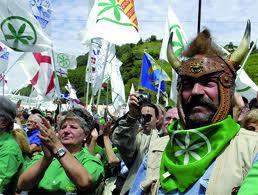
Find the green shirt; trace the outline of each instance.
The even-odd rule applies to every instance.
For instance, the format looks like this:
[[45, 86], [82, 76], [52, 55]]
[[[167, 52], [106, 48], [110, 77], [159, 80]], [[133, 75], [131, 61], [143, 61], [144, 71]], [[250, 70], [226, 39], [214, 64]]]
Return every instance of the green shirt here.
[[[52, 162], [47, 169], [45, 173], [38, 186], [38, 189], [43, 189], [49, 191], [57, 191], [74, 192], [76, 191], [76, 187], [66, 174], [64, 169], [60, 163], [55, 157]], [[96, 185], [104, 176], [104, 169], [102, 163], [95, 157], [90, 154], [86, 148], [83, 148], [79, 153], [75, 154], [75, 158], [81, 163], [92, 177], [93, 181], [93, 185]], [[27, 166], [29, 167], [31, 166], [43, 157], [43, 152], [42, 152], [37, 155], [33, 157], [33, 159], [29, 162]]]
[[12, 194], [16, 189], [17, 180], [23, 165], [23, 160], [22, 153], [17, 143], [14, 139], [9, 133], [5, 132], [4, 133], [0, 135], [0, 193], [7, 194]]

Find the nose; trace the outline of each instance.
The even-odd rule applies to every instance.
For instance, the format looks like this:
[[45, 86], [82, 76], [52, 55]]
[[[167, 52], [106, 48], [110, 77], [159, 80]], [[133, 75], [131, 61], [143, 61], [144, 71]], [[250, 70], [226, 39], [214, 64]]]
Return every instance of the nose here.
[[192, 95], [203, 95], [204, 94], [204, 90], [202, 85], [201, 84], [197, 82], [197, 83], [194, 84], [192, 90]]

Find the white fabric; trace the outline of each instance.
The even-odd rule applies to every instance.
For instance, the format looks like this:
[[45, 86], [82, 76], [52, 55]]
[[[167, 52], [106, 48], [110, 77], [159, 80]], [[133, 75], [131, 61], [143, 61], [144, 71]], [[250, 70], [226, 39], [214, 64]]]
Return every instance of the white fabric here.
[[[0, 19], [2, 27], [0, 31], [0, 40], [6, 45], [11, 48], [15, 48], [16, 50], [23, 51], [30, 51], [34, 52], [43, 51], [51, 47], [52, 42], [51, 41], [46, 34], [42, 29], [39, 23], [34, 16], [31, 11], [30, 5], [28, 0], [0, 0]], [[17, 40], [17, 34], [21, 38]]]

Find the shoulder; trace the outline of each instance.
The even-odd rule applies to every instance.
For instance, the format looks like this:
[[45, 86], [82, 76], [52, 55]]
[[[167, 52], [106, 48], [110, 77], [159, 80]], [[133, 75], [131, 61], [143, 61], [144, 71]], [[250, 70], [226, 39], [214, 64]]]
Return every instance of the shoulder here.
[[13, 151], [18, 152], [16, 151], [20, 151], [20, 149], [17, 143], [13, 137], [8, 133], [6, 133], [3, 135], [0, 136], [4, 136], [4, 140], [2, 142], [1, 140], [0, 147], [1, 145], [1, 150], [5, 150], [9, 152], [8, 153], [12, 152]]
[[82, 164], [91, 162], [103, 166], [101, 161], [96, 157], [91, 154], [88, 150], [87, 148], [83, 148], [79, 153], [74, 156], [82, 163]]
[[250, 143], [250, 144], [254, 143], [258, 144], [258, 133], [256, 132], [247, 130], [243, 128], [240, 128], [239, 132], [237, 134], [232, 141], [243, 142], [249, 142], [246, 144]]

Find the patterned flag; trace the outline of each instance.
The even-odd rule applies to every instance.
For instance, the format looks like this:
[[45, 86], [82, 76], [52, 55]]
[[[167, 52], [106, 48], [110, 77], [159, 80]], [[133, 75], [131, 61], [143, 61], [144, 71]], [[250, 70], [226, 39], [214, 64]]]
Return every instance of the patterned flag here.
[[49, 25], [50, 19], [52, 15], [52, 7], [51, 0], [29, 0], [30, 5], [32, 13], [34, 16], [38, 21], [43, 29], [46, 29]]
[[6, 71], [8, 66], [9, 58], [9, 53], [8, 49], [5, 45], [0, 42], [0, 73], [2, 73]]
[[76, 58], [76, 56], [64, 53], [58, 52], [54, 52], [54, 57], [55, 67], [57, 75], [64, 77], [67, 77], [67, 73], [68, 69], [76, 69], [77, 65]]
[[[100, 38], [95, 38], [97, 39], [93, 39], [92, 44], [91, 50], [89, 53], [89, 57], [87, 66], [86, 71], [86, 82], [88, 82], [92, 83], [92, 92], [95, 96], [99, 89], [101, 89], [102, 83], [104, 79], [104, 72], [106, 67], [104, 66], [106, 65], [108, 61], [114, 57], [115, 53], [115, 46]], [[105, 61], [107, 56], [107, 62]]]
[[128, 43], [137, 43], [140, 39], [138, 31], [138, 25], [136, 15], [135, 13], [133, 0], [95, 0], [95, 3], [93, 7], [89, 16], [86, 28], [80, 34], [81, 39], [84, 44], [88, 44], [90, 39], [99, 37], [104, 39], [108, 41], [113, 44], [120, 45]]
[[165, 85], [164, 81], [170, 81], [170, 79], [168, 75], [165, 72], [148, 53], [144, 52], [143, 57], [141, 73], [141, 85], [146, 88], [152, 90], [156, 92], [158, 91], [159, 82], [161, 82], [161, 84], [160, 88], [161, 92], [165, 92]]
[[0, 13], [1, 11], [0, 18], [0, 41], [9, 47], [17, 51], [25, 51], [36, 52], [43, 51], [47, 49], [51, 48], [51, 41], [43, 30], [40, 24], [37, 20], [32, 13], [32, 11], [28, 0], [14, 0], [10, 1], [0, 1]]
[[[160, 59], [167, 61], [167, 46], [169, 38], [170, 33], [173, 32], [173, 41], [172, 39], [173, 45], [173, 49], [177, 57], [181, 55], [184, 48], [187, 43], [185, 34], [179, 22], [179, 21], [172, 8], [172, 4], [170, 1], [170, 4], [168, 8], [168, 12], [167, 19], [165, 26], [165, 32], [162, 43], [160, 54]], [[176, 89], [177, 81], [177, 74], [172, 68], [172, 81], [170, 93], [170, 97], [175, 103], [177, 100], [177, 87]]]
[[30, 82], [32, 85], [36, 90], [39, 95], [45, 98], [52, 98], [54, 95], [55, 86], [54, 79], [54, 75], [51, 56], [50, 52], [44, 52], [40, 53], [25, 53], [18, 59], [16, 63], [19, 65], [21, 65]]

